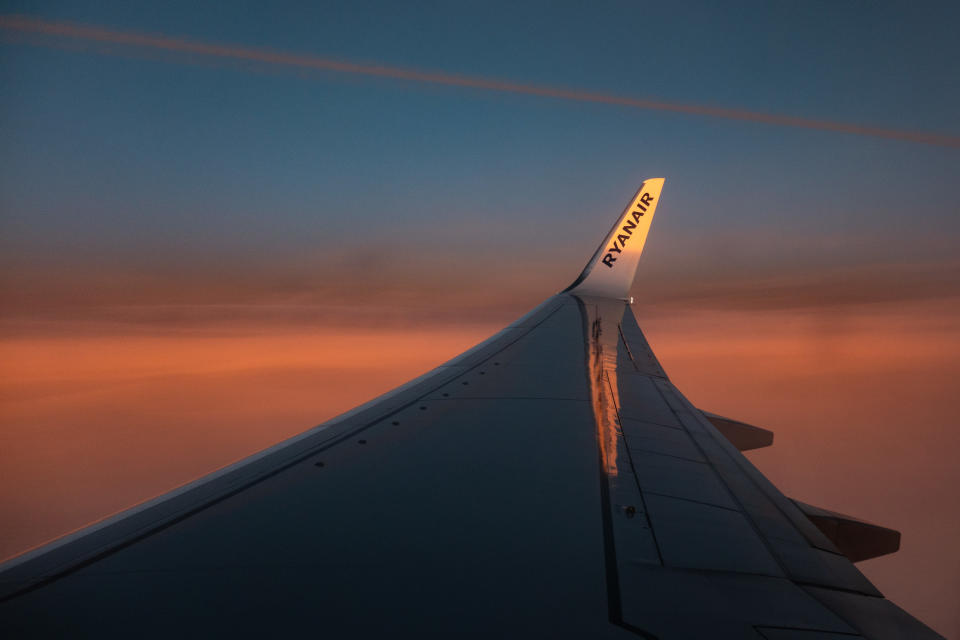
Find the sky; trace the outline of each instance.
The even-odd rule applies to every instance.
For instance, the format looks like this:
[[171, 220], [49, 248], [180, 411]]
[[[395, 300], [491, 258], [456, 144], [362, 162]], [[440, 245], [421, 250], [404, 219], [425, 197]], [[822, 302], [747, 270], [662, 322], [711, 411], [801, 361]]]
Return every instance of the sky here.
[[[948, 3], [493, 3], [15, 2], [0, 2], [0, 430], [10, 489], [0, 496], [7, 526], [0, 557], [21, 550], [305, 429], [416, 375], [484, 338], [572, 281], [643, 178], [666, 176], [663, 197], [634, 289], [635, 313], [672, 379], [697, 404], [777, 431], [775, 447], [750, 455], [790, 495], [903, 530], [903, 551], [861, 565], [882, 591], [942, 633], [960, 638], [957, 497], [955, 402], [960, 374], [960, 216], [955, 190], [960, 168], [960, 48], [954, 33], [960, 11]], [[125, 463], [132, 452], [151, 452], [152, 462]]]

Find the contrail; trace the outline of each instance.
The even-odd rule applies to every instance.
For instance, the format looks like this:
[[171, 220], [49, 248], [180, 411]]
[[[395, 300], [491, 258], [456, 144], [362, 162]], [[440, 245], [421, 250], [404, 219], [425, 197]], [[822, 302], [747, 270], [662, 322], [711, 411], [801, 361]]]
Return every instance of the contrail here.
[[315, 56], [288, 53], [266, 49], [212, 44], [164, 36], [120, 31], [91, 26], [41, 20], [23, 16], [0, 16], [0, 28], [7, 31], [56, 37], [89, 42], [105, 43], [149, 50], [181, 53], [222, 60], [245, 61], [288, 67], [403, 80], [429, 84], [528, 95], [583, 102], [614, 105], [635, 108], [851, 134], [949, 147], [960, 148], [960, 137], [935, 133], [873, 127], [834, 121], [813, 119], [736, 109], [635, 98], [568, 88], [526, 84], [488, 78], [387, 66], [354, 63]]

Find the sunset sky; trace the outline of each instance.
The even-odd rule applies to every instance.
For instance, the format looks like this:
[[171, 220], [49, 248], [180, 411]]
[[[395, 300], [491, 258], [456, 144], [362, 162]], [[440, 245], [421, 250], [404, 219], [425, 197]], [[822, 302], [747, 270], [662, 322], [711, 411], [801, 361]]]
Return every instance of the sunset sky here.
[[886, 595], [942, 633], [960, 639], [960, 539], [957, 399], [960, 395], [960, 70], [959, 9], [946, 3], [640, 3], [260, 3], [10, 2], [0, 9], [0, 522], [0, 557], [6, 557], [297, 433], [417, 375], [491, 334], [572, 281], [643, 178], [664, 175], [667, 182], [634, 289], [638, 320], [673, 381], [699, 406], [775, 430], [775, 446], [750, 456], [788, 495], [902, 530], [902, 552], [859, 565]]

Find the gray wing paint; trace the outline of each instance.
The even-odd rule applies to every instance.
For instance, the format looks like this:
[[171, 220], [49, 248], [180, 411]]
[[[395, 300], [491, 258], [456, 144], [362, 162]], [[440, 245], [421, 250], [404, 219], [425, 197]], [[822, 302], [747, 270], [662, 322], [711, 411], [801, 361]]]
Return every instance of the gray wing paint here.
[[784, 496], [674, 387], [655, 358], [625, 301], [573, 292], [559, 294], [483, 344], [390, 394], [240, 463], [0, 567], [0, 634], [4, 637], [233, 636], [418, 637], [748, 638], [782, 640], [940, 637], [886, 599], [788, 497]]

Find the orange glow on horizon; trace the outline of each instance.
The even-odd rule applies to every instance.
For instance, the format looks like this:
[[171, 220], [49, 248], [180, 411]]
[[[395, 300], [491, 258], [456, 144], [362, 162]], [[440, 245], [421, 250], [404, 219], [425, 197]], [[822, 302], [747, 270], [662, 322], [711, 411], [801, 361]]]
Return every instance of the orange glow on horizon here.
[[5, 481], [0, 489], [0, 560], [92, 521], [148, 499], [301, 432], [398, 386], [472, 346], [500, 328], [481, 326], [400, 330], [334, 328], [220, 336], [132, 335], [64, 336], [62, 327], [53, 335], [0, 338], [0, 461]]
[[[499, 324], [450, 325], [408, 329], [308, 328], [284, 323], [240, 331], [230, 323], [220, 334], [169, 334], [167, 326], [143, 327], [131, 333], [72, 335], [66, 321], [48, 335], [37, 332], [0, 339], [0, 515], [0, 557], [5, 557], [167, 490], [298, 433], [434, 367], [498, 330]], [[674, 383], [699, 407], [774, 430], [775, 445], [749, 455], [787, 495], [904, 531], [902, 551], [859, 565], [885, 594], [941, 631], [953, 623], [935, 618], [952, 595], [953, 567], [931, 550], [949, 551], [960, 534], [960, 515], [952, 507], [960, 477], [955, 457], [960, 440], [956, 417], [956, 382], [960, 377], [960, 300], [868, 305], [844, 310], [672, 312], [634, 306], [646, 335]], [[595, 406], [610, 428], [600, 442], [616, 445], [615, 397]], [[615, 468], [616, 446], [602, 446], [606, 469]], [[593, 384], [611, 389], [604, 378], [592, 375]], [[591, 366], [603, 368], [607, 348]]]

